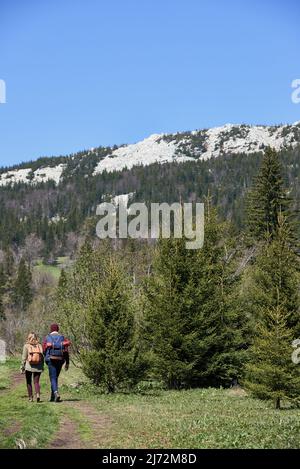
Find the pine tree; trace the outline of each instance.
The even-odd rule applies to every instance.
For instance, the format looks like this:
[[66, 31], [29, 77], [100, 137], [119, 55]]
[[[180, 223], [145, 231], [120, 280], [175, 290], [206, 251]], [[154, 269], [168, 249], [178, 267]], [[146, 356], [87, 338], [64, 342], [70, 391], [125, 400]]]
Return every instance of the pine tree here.
[[299, 283], [299, 274], [300, 268], [299, 259], [290, 244], [291, 232], [291, 227], [284, 215], [279, 214], [277, 232], [273, 240], [262, 245], [254, 265], [250, 270], [250, 281], [247, 296], [249, 308], [252, 312], [254, 321], [263, 309], [269, 310], [282, 309], [288, 314], [287, 325], [294, 331], [295, 335], [300, 335], [300, 306]]
[[53, 223], [49, 223], [48, 219], [45, 218], [46, 231], [45, 236], [45, 243], [43, 251], [43, 259], [46, 264], [48, 261], [55, 247], [55, 234], [54, 230]]
[[4, 306], [3, 302], [4, 290], [5, 292], [6, 277], [3, 264], [0, 264], [0, 320], [4, 319], [5, 317]]
[[249, 293], [254, 298], [255, 312], [255, 333], [253, 343], [249, 353], [250, 358], [247, 367], [247, 378], [246, 385], [257, 397], [274, 399], [276, 408], [279, 408], [281, 399], [295, 399], [300, 390], [299, 374], [291, 360], [291, 342], [300, 336], [299, 283], [299, 264], [295, 254], [289, 245], [289, 227], [284, 216], [279, 214], [277, 233], [272, 241], [263, 246], [253, 268], [253, 280]]
[[124, 387], [130, 387], [138, 383], [144, 374], [146, 367], [146, 361], [142, 358], [136, 345], [136, 323], [133, 311], [131, 288], [121, 264], [111, 257], [104, 264], [105, 275], [103, 281], [95, 291], [95, 294], [89, 306], [87, 329], [89, 344], [89, 349], [81, 354], [84, 372], [95, 384], [104, 386], [108, 392], [113, 392]]
[[256, 326], [256, 336], [253, 344], [249, 351], [249, 361], [246, 366], [246, 376], [245, 385], [252, 393], [255, 396], [262, 399], [273, 399], [276, 408], [280, 409], [282, 399], [287, 399], [295, 402], [299, 405], [300, 379], [297, 365], [292, 362], [291, 355], [291, 344], [294, 337], [293, 331], [287, 325], [289, 314], [278, 306], [270, 309], [267, 308], [262, 311], [263, 316]]
[[89, 242], [85, 242], [80, 250], [78, 258], [70, 273], [62, 270], [60, 276], [56, 292], [56, 304], [55, 311], [57, 321], [61, 323], [62, 327], [72, 342], [72, 346], [73, 354], [80, 358], [80, 350], [86, 346], [87, 340], [86, 324], [87, 322], [87, 309], [94, 292], [102, 280], [102, 276], [99, 272], [99, 260], [100, 254], [97, 252], [93, 252], [92, 248]]
[[192, 380], [197, 353], [197, 332], [194, 327], [191, 308], [188, 315], [187, 302], [193, 302], [192, 297], [188, 298], [186, 291], [188, 287], [192, 272], [191, 267], [195, 258], [195, 252], [185, 249], [185, 241], [180, 239], [163, 239], [159, 242], [153, 267], [153, 274], [145, 284], [145, 293], [147, 301], [146, 311], [146, 319], [147, 329], [146, 338], [153, 356], [152, 362], [155, 375], [161, 379], [169, 389], [178, 388], [189, 385]]
[[250, 193], [248, 199], [248, 221], [249, 231], [255, 239], [262, 240], [268, 239], [272, 240], [278, 228], [278, 218], [280, 213], [288, 215], [290, 203], [284, 186], [282, 174], [282, 168], [279, 159], [278, 153], [273, 149], [268, 147], [265, 152], [262, 163], [253, 188]]
[[8, 248], [5, 252], [4, 267], [4, 271], [7, 276], [12, 276], [14, 272], [14, 257], [12, 252], [10, 248]]
[[4, 295], [0, 294], [0, 321], [4, 319], [5, 319], [4, 307], [3, 300], [3, 296]]
[[94, 250], [87, 239], [80, 249], [78, 257], [71, 270], [67, 272], [63, 270], [61, 274], [56, 292], [55, 311], [56, 318], [72, 341], [72, 349], [73, 353], [80, 361], [80, 354], [81, 350], [85, 349], [89, 341], [87, 329], [88, 315], [89, 307], [94, 297], [95, 293], [103, 282], [105, 274], [103, 266], [108, 252], [107, 244], [103, 242], [98, 249]]
[[226, 386], [236, 381], [242, 376], [245, 359], [245, 351], [247, 344], [248, 321], [244, 312], [239, 305], [238, 294], [239, 278], [233, 275], [235, 268], [235, 264], [229, 254], [230, 250], [230, 240], [228, 240], [227, 225], [218, 223], [216, 212], [208, 204], [205, 229], [205, 240], [203, 249], [199, 251], [197, 261], [194, 266], [196, 280], [193, 287], [197, 296], [198, 313], [196, 319], [199, 342], [199, 353], [195, 373], [195, 381], [198, 386]]
[[235, 281], [228, 271], [228, 267], [224, 261], [225, 257], [221, 226], [217, 223], [215, 212], [207, 209], [205, 229], [205, 240], [203, 248], [198, 251], [185, 250], [185, 240], [162, 240], [159, 245], [152, 276], [148, 282], [145, 291], [148, 305], [147, 312], [147, 323], [149, 347], [152, 351], [156, 374], [163, 380], [168, 388], [173, 388], [227, 384], [240, 375], [241, 364], [244, 356], [243, 350], [244, 315], [236, 306], [233, 293], [235, 289]]
[[57, 288], [57, 295], [58, 295], [60, 300], [63, 300], [65, 297], [67, 285], [67, 278], [66, 273], [64, 269], [62, 269], [60, 273], [60, 275]]
[[25, 311], [31, 302], [33, 298], [33, 292], [31, 283], [32, 281], [32, 277], [30, 269], [26, 264], [25, 260], [22, 258], [19, 264], [16, 277], [13, 283], [12, 299], [16, 307], [20, 309]]

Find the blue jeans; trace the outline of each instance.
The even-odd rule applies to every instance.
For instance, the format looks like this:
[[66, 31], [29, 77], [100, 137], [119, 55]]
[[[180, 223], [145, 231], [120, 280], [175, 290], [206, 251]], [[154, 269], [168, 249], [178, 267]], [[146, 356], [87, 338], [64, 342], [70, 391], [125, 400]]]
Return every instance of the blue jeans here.
[[53, 360], [49, 360], [47, 363], [49, 372], [49, 376], [51, 385], [51, 399], [55, 398], [54, 397], [54, 393], [59, 391], [58, 390], [58, 378], [61, 371], [63, 365], [63, 361]]

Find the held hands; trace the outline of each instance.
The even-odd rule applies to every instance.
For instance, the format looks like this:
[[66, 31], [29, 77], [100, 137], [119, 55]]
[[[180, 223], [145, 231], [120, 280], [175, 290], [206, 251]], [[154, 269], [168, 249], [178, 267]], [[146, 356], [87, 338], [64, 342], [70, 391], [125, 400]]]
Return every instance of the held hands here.
[[25, 373], [25, 366], [23, 365], [21, 365], [20, 369], [20, 373], [23, 374]]

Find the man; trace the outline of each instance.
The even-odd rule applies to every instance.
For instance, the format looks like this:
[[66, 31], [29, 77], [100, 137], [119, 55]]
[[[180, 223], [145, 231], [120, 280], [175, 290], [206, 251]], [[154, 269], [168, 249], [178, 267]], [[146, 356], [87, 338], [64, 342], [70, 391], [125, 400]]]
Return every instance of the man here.
[[45, 338], [43, 344], [43, 349], [46, 363], [48, 367], [51, 386], [51, 395], [50, 402], [60, 402], [61, 400], [59, 393], [58, 386], [58, 378], [60, 374], [62, 368], [65, 363], [65, 370], [67, 371], [69, 367], [69, 355], [68, 348], [70, 344], [69, 340], [64, 338], [64, 336], [59, 333], [59, 328], [58, 324], [52, 324], [50, 327], [50, 332]]

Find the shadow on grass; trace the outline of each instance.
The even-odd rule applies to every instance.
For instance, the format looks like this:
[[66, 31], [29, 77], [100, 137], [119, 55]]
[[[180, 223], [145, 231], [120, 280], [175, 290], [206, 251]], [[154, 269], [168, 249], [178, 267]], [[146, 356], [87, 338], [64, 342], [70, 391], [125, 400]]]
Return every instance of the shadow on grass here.
[[61, 402], [79, 402], [85, 399], [73, 398], [63, 398], [62, 397]]

